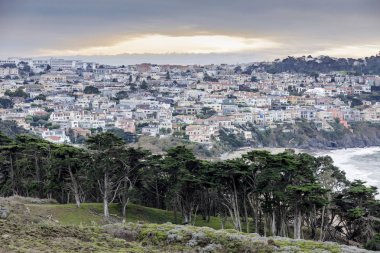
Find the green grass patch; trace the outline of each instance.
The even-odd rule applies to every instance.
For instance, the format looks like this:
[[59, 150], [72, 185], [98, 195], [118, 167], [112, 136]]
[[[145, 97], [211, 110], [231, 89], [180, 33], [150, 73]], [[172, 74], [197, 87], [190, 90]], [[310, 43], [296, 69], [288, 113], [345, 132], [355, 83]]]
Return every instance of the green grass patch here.
[[[26, 206], [29, 208], [32, 215], [58, 221], [61, 225], [90, 225], [103, 224], [103, 207], [102, 203], [83, 203], [79, 209], [73, 204], [27, 204]], [[127, 210], [126, 222], [134, 222], [155, 223], [160, 224], [168, 222], [175, 224], [182, 224], [182, 219], [181, 214], [177, 212], [177, 218], [175, 218], [174, 212], [132, 204], [129, 204]], [[196, 219], [195, 226], [204, 226], [216, 229], [220, 229], [222, 228], [220, 220], [218, 217], [211, 217], [209, 222], [202, 219], [200, 215]], [[110, 212], [111, 216], [121, 221], [121, 207], [116, 204], [110, 204]], [[227, 220], [224, 228], [233, 228], [232, 223]]]

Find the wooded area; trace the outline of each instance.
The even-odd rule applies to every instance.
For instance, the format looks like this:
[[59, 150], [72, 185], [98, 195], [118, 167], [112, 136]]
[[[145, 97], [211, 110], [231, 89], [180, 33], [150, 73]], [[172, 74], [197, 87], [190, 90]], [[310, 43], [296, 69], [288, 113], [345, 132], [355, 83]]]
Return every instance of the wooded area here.
[[3, 134], [0, 135], [0, 196], [18, 195], [27, 197], [52, 198], [62, 203], [75, 203], [78, 207], [85, 202], [103, 202], [105, 218], [109, 217], [109, 205], [114, 202], [120, 204], [120, 210], [123, 216], [127, 215], [127, 207], [130, 202], [146, 206], [173, 211], [184, 224], [194, 224], [196, 219], [209, 220], [212, 216], [219, 217], [223, 227], [228, 219], [238, 231], [253, 232], [267, 236], [271, 235], [318, 240], [335, 240], [340, 242], [365, 244], [373, 238], [379, 230], [380, 204], [375, 198], [377, 191], [376, 187], [369, 187], [362, 181], [349, 182], [342, 171], [335, 167], [330, 157], [314, 157], [305, 153], [297, 154], [291, 150], [277, 154], [272, 154], [266, 151], [252, 151], [238, 159], [214, 162], [197, 159], [191, 151], [182, 146], [168, 149], [165, 155], [156, 155], [144, 150], [130, 147], [112, 133], [102, 133], [88, 138], [85, 148], [54, 144], [30, 135], [19, 135], [12, 139]]

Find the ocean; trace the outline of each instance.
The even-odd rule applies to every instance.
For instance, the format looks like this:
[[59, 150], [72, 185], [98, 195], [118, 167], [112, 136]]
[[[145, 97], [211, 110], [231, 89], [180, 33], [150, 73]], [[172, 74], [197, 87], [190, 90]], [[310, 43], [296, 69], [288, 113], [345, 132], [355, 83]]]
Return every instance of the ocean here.
[[321, 151], [313, 153], [318, 156], [321, 155], [329, 155], [334, 161], [334, 165], [338, 167], [342, 170], [346, 172], [346, 177], [351, 181], [357, 179], [359, 179], [367, 182], [368, 185], [375, 186], [380, 190], [380, 147], [369, 147], [365, 148], [354, 148], [342, 149], [327, 151]]
[[[378, 187], [380, 193], [380, 147], [367, 147], [365, 148], [352, 148], [332, 150], [308, 151], [310, 150], [296, 150], [296, 152], [305, 152], [315, 156], [329, 155], [334, 161], [334, 165], [338, 167], [342, 170], [346, 172], [346, 177], [351, 181], [358, 179], [368, 182], [366, 184]], [[220, 158], [223, 160], [227, 159], [231, 159], [239, 157], [244, 154], [253, 149], [249, 148], [223, 154]], [[258, 150], [267, 150], [273, 153], [277, 153], [282, 152], [286, 149], [282, 148], [264, 148]]]

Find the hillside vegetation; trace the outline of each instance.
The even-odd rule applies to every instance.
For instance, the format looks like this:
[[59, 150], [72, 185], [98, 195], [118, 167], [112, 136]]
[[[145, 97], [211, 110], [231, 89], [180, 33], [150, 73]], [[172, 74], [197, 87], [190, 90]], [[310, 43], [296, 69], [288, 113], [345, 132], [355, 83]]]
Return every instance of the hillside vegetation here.
[[[262, 237], [256, 233], [247, 234], [231, 229], [218, 230], [208, 227], [200, 227], [176, 225], [166, 221], [165, 217], [174, 218], [166, 211], [132, 205], [129, 210], [131, 212], [129, 220], [134, 221], [123, 224], [105, 222], [97, 212], [100, 206], [96, 204], [87, 204], [78, 209], [72, 205], [56, 204], [49, 200], [44, 200], [16, 197], [0, 198], [0, 207], [9, 211], [7, 218], [0, 219], [0, 252], [148, 252], [236, 252], [311, 252], [315, 253], [340, 252], [369, 252], [355, 247], [343, 246], [333, 243], [326, 243], [277, 237]], [[114, 222], [120, 218], [115, 208]]]
[[372, 75], [380, 74], [380, 56], [365, 57], [364, 59], [342, 58], [334, 58], [327, 56], [321, 56], [317, 58], [313, 58], [312, 56], [292, 57], [290, 56], [282, 60], [277, 60], [271, 63], [260, 63], [250, 66], [247, 71], [248, 72], [255, 69], [262, 69], [270, 73], [292, 72], [297, 73], [303, 73], [313, 75], [318, 75], [317, 73], [344, 72], [351, 73], [357, 75], [367, 74]]
[[241, 135], [234, 134], [224, 129], [220, 136], [220, 145], [226, 147], [231, 150], [247, 146], [256, 147], [277, 147], [288, 148], [311, 149], [323, 149], [350, 148], [376, 146], [380, 146], [380, 125], [375, 123], [365, 122], [352, 122], [349, 130], [337, 122], [330, 122], [331, 131], [322, 130], [318, 129], [317, 125], [312, 122], [300, 121], [293, 125], [282, 125], [275, 128], [261, 129], [251, 124], [240, 127], [245, 131], [252, 131], [252, 139], [248, 141]]
[[250, 147], [261, 148], [265, 147], [274, 148], [316, 149], [321, 150], [343, 148], [353, 148], [373, 146], [380, 146], [380, 125], [376, 123], [366, 122], [351, 122], [349, 130], [337, 122], [330, 122], [331, 130], [321, 130], [315, 123], [300, 120], [293, 125], [277, 125], [276, 128], [260, 128], [255, 125], [251, 124], [242, 125], [237, 127], [244, 131], [248, 131], [252, 133], [252, 139], [247, 140], [242, 133], [236, 133], [229, 129], [220, 129], [218, 139], [213, 139], [212, 146], [207, 144], [195, 143], [172, 136], [164, 138], [141, 136], [137, 142], [132, 145], [132, 147], [145, 149], [157, 154], [163, 154], [171, 148], [181, 145], [191, 150], [198, 158], [205, 159], [218, 159], [222, 154], [235, 151], [245, 147]]
[[24, 134], [28, 133], [28, 131], [21, 127], [17, 125], [15, 121], [3, 120], [0, 119], [0, 132], [12, 138], [19, 134]]
[[[73, 204], [46, 203], [42, 204], [40, 200], [32, 202], [26, 198], [15, 196], [7, 198], [0, 198], [0, 205], [10, 201], [18, 204], [12, 207], [11, 207], [13, 218], [19, 220], [23, 219], [28, 220], [28, 217], [38, 217], [42, 220], [48, 220], [63, 225], [101, 225], [105, 224], [109, 221], [116, 222], [122, 222], [123, 218], [121, 217], [120, 206], [117, 204], [110, 204], [110, 217], [108, 221], [103, 218], [103, 208], [101, 203], [83, 203], [80, 208]], [[130, 203], [127, 207], [127, 214], [125, 218], [126, 222], [138, 222], [143, 221], [149, 223], [163, 223], [170, 222], [176, 224], [182, 224], [181, 216], [176, 218], [173, 212], [160, 209], [147, 207]], [[207, 222], [200, 217], [199, 216], [195, 223], [196, 226], [205, 226], [217, 229], [221, 229], [221, 222], [219, 218], [213, 217]], [[233, 228], [233, 224], [227, 220], [225, 227], [228, 228]], [[15, 206], [22, 209], [27, 210], [27, 215], [19, 210], [14, 208]]]
[[61, 204], [71, 204], [61, 206], [56, 203], [44, 203], [44, 209], [32, 202], [26, 205], [27, 212], [33, 217], [49, 217], [49, 221], [64, 224], [99, 225], [108, 222], [136, 221], [141, 220], [158, 223], [168, 222], [190, 225], [198, 225], [216, 228], [233, 228], [240, 232], [254, 233], [264, 236], [278, 236], [299, 239], [310, 239], [316, 241], [331, 241], [375, 249], [379, 249], [380, 227], [380, 202], [375, 199], [378, 190], [359, 180], [348, 181], [343, 171], [334, 166], [331, 157], [317, 157], [304, 153], [296, 153], [292, 150], [286, 150], [282, 153], [272, 154], [266, 151], [251, 151], [237, 159], [220, 161], [208, 161], [197, 158], [192, 151], [183, 146], [171, 147], [163, 154], [153, 154], [146, 150], [127, 146], [122, 140], [111, 133], [103, 133], [89, 137], [84, 148], [54, 144], [29, 135], [19, 135], [12, 139], [0, 134], [0, 196], [7, 197], [17, 195], [30, 198], [43, 198], [54, 199]]

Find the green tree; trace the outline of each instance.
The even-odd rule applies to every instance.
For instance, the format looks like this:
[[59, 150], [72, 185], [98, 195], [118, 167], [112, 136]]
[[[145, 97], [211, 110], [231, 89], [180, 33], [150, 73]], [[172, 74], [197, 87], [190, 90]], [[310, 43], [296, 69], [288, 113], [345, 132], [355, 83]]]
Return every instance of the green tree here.
[[102, 195], [104, 216], [109, 219], [109, 204], [115, 200], [122, 182], [120, 176], [121, 169], [119, 160], [121, 154], [120, 152], [123, 148], [124, 143], [121, 138], [117, 137], [111, 133], [102, 133], [89, 137], [86, 142], [88, 148], [91, 150], [93, 171], [92, 175], [94, 180], [98, 185], [98, 189]]
[[[245, 189], [247, 185], [245, 182], [249, 167], [243, 159], [234, 159], [216, 163], [214, 169], [214, 173], [213, 178], [210, 178], [217, 188], [221, 203], [227, 210], [232, 220], [236, 230], [242, 231], [241, 216], [241, 203], [245, 196], [244, 196], [246, 192]], [[248, 219], [245, 220], [248, 222]]]
[[128, 92], [126, 91], [120, 91], [116, 93], [115, 97], [117, 100], [124, 99], [128, 98]]
[[25, 92], [23, 87], [20, 87], [18, 88], [13, 92], [9, 90], [6, 90], [4, 94], [5, 95], [11, 97], [17, 97], [28, 98], [29, 96], [29, 94]]
[[199, 118], [203, 118], [204, 119], [209, 118], [217, 114], [217, 112], [213, 109], [209, 107], [202, 107], [201, 112], [202, 113], [198, 115]]
[[12, 100], [4, 97], [1, 97], [0, 100], [0, 108], [8, 109], [9, 108], [13, 108], [14, 102], [13, 104]]
[[51, 198], [51, 197], [56, 189], [54, 184], [56, 176], [56, 171], [53, 170], [52, 161], [52, 152], [55, 147], [55, 145], [49, 142], [34, 136], [28, 135], [19, 135], [16, 137], [17, 149], [17, 157], [15, 160], [15, 167], [18, 168], [18, 174], [17, 176], [20, 180], [20, 194], [32, 197], [43, 198]]
[[44, 94], [40, 94], [33, 99], [37, 100], [41, 100], [46, 101], [46, 96]]
[[126, 214], [126, 209], [131, 197], [131, 193], [135, 188], [135, 186], [138, 180], [140, 175], [139, 170], [143, 168], [145, 164], [145, 160], [150, 153], [141, 149], [127, 148], [123, 148], [125, 149], [120, 150], [121, 153], [119, 158], [115, 158], [121, 163], [121, 180], [120, 195], [120, 199], [122, 207], [122, 214], [125, 222]]
[[165, 79], [167, 80], [171, 80], [171, 77], [169, 71], [168, 72], [167, 70]]
[[165, 204], [166, 194], [168, 191], [169, 179], [169, 175], [163, 168], [163, 157], [160, 155], [152, 155], [148, 157], [146, 163], [145, 161], [145, 166], [142, 167], [139, 172], [140, 176], [140, 180], [138, 182], [138, 186], [144, 205], [151, 206], [157, 208], [165, 208]]
[[339, 217], [339, 223], [333, 228], [345, 235], [347, 240], [353, 240], [361, 243], [365, 243], [375, 236], [376, 232], [374, 228], [378, 220], [374, 215], [378, 214], [379, 206], [379, 202], [374, 198], [377, 194], [377, 188], [372, 186], [366, 186], [364, 181], [356, 180], [349, 184], [349, 186], [335, 196], [334, 202], [337, 207], [334, 211], [338, 213]]
[[143, 81], [140, 86], [140, 89], [147, 90], [149, 87], [148, 83], [144, 80]]
[[18, 146], [12, 139], [0, 132], [0, 190], [0, 194], [3, 196], [17, 195], [17, 187], [15, 165], [14, 167], [16, 153], [17, 153]]
[[99, 94], [100, 92], [98, 88], [93, 86], [86, 86], [83, 92], [86, 94]]
[[164, 169], [166, 170], [169, 175], [170, 188], [170, 198], [174, 206], [180, 210], [185, 224], [193, 224], [199, 205], [197, 201], [199, 186], [202, 180], [199, 175], [201, 164], [199, 160], [195, 158], [194, 154], [190, 150], [183, 146], [177, 146], [168, 150], [163, 162]]
[[86, 179], [86, 171], [85, 171], [87, 159], [85, 155], [84, 150], [67, 145], [59, 145], [53, 152], [55, 160], [55, 166], [61, 170], [60, 174], [63, 178], [63, 180], [68, 181], [68, 187], [70, 192], [74, 195], [74, 199], [77, 206], [79, 208], [81, 203], [84, 198], [84, 191], [82, 188]]

